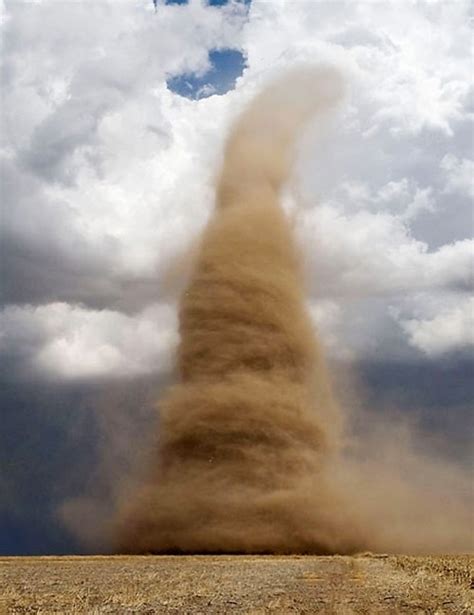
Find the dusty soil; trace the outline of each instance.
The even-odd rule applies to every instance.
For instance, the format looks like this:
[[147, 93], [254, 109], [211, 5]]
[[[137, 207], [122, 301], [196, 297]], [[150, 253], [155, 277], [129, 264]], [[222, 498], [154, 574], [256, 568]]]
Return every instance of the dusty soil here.
[[465, 615], [473, 613], [473, 590], [474, 556], [440, 557], [423, 557], [364, 555], [355, 557], [275, 556], [192, 556], [30, 557], [0, 558], [0, 613], [157, 613], [181, 615], [218, 614], [263, 615], [269, 613], [294, 614], [383, 614], [418, 613]]

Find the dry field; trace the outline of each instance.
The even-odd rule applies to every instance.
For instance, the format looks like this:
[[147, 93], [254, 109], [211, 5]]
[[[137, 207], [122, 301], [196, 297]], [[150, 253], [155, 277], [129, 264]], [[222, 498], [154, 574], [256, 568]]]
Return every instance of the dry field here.
[[473, 556], [434, 557], [384, 556], [367, 554], [355, 557], [275, 556], [168, 556], [32, 557], [0, 558], [0, 613], [101, 613], [157, 613], [181, 615], [228, 614], [263, 615], [269, 613], [292, 614], [380, 614], [417, 613], [465, 615], [473, 613]]

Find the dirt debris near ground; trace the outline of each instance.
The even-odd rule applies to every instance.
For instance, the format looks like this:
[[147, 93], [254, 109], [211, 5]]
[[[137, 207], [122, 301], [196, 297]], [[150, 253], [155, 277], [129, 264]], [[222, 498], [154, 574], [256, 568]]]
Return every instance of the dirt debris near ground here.
[[472, 579], [474, 572], [474, 556], [409, 557], [366, 554], [354, 557], [344, 556], [321, 557], [313, 556], [119, 556], [8, 557], [0, 558], [0, 613], [24, 614], [29, 613], [95, 613], [199, 615], [231, 614], [264, 615], [269, 613], [290, 614], [396, 614], [401, 613], [466, 615], [474, 613]]

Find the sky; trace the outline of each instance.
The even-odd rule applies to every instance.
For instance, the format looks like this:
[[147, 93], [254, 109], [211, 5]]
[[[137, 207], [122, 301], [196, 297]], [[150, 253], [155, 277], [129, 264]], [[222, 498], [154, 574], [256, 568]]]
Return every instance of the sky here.
[[[308, 306], [328, 356], [334, 364], [351, 364], [368, 405], [410, 413], [428, 429], [442, 436], [457, 457], [468, 460], [473, 346], [472, 251], [473, 146], [472, 3], [465, 1], [251, 0], [169, 2], [146, 0], [85, 1], [5, 0], [0, 2], [2, 81], [0, 163], [1, 216], [0, 397], [0, 553], [43, 553], [82, 550], [72, 531], [78, 522], [67, 502], [82, 492], [114, 491], [99, 451], [104, 442], [124, 467], [153, 413], [153, 401], [170, 378], [178, 338], [176, 300], [189, 257], [213, 207], [213, 188], [228, 128], [247, 100], [269, 80], [297, 63], [328, 63], [339, 67], [347, 83], [347, 97], [335, 116], [323, 124], [309, 126], [298, 146], [293, 178], [282, 196], [302, 252], [308, 289]], [[125, 435], [119, 438], [106, 427], [119, 416]]]

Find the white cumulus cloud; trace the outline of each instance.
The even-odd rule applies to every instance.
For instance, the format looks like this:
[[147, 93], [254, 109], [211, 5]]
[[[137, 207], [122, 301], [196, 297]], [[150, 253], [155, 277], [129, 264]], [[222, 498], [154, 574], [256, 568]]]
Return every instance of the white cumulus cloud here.
[[53, 303], [42, 306], [9, 306], [0, 313], [0, 348], [4, 353], [13, 355], [19, 362], [19, 368], [67, 379], [115, 377], [131, 377], [152, 372], [165, 373], [171, 371], [174, 351], [177, 341], [176, 311], [169, 305], [154, 305], [134, 316], [108, 310], [89, 310], [83, 307], [60, 303]]
[[472, 297], [453, 298], [449, 301], [441, 301], [439, 306], [425, 297], [422, 301], [418, 300], [413, 317], [399, 319], [400, 325], [408, 335], [409, 343], [429, 356], [437, 356], [454, 350], [467, 349], [474, 346], [474, 301]]

